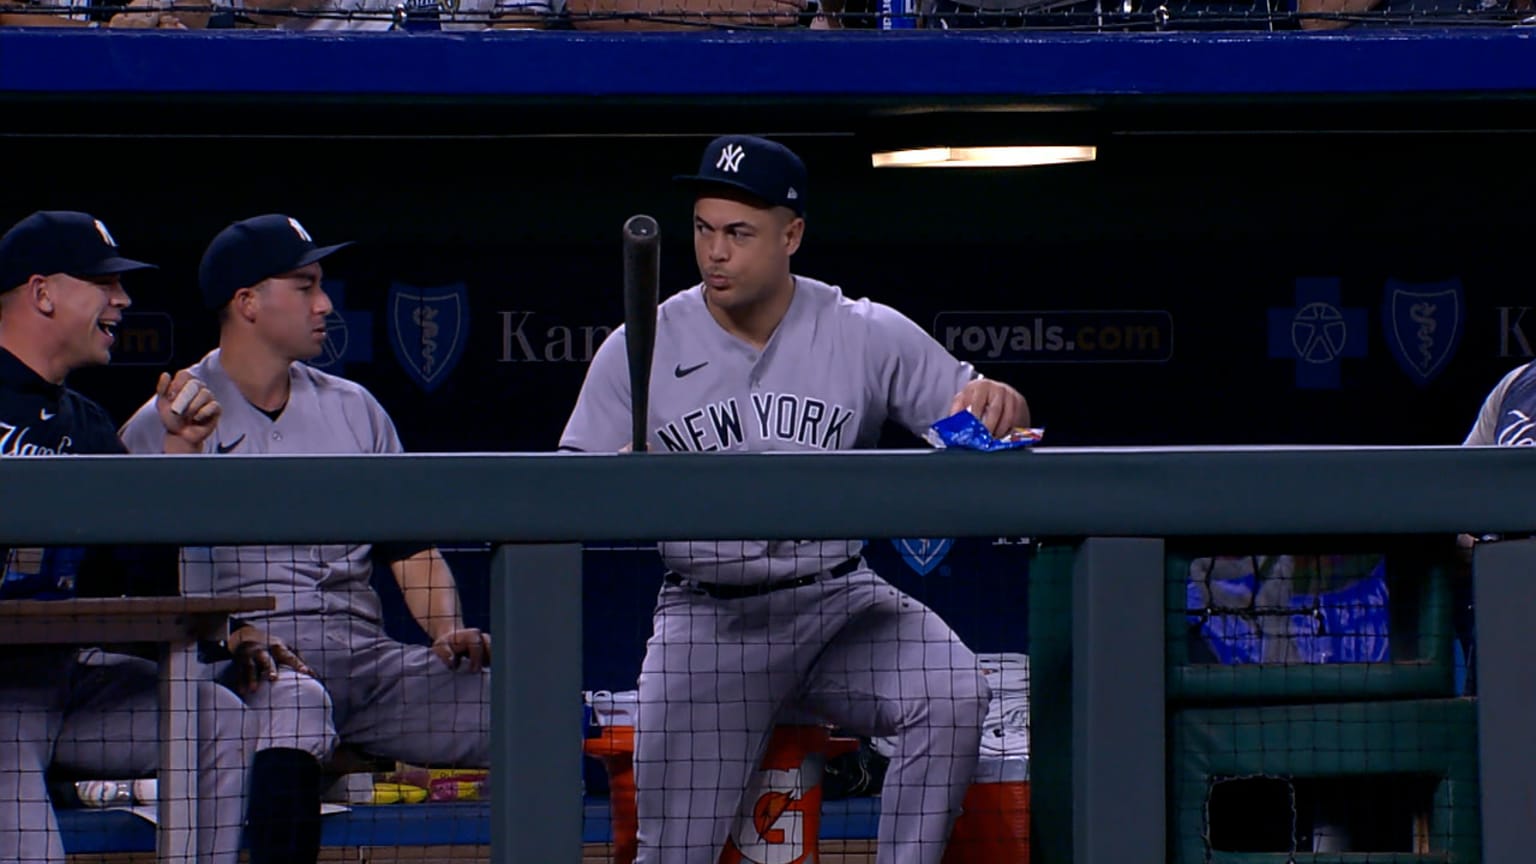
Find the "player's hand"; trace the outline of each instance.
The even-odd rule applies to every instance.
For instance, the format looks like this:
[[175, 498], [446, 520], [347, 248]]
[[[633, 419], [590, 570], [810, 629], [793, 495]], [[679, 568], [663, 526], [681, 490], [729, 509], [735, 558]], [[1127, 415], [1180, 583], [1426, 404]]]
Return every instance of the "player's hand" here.
[[230, 634], [229, 645], [236, 667], [236, 687], [243, 696], [257, 692], [263, 681], [276, 681], [280, 668], [288, 668], [307, 676], [313, 676], [313, 672], [293, 650], [280, 640], [270, 636], [251, 626], [247, 625]]
[[169, 445], [173, 439], [183, 452], [200, 452], [203, 443], [216, 427], [221, 407], [205, 384], [191, 375], [188, 370], [180, 370], [174, 377], [167, 373], [162, 373], [156, 388], [156, 410], [166, 430]]
[[437, 637], [430, 650], [450, 668], [455, 669], [463, 668], [471, 672], [477, 672], [490, 666], [491, 658], [491, 635], [474, 628], [462, 628], [449, 631]]
[[948, 414], [952, 415], [966, 409], [979, 419], [993, 436], [1002, 436], [1015, 427], [1028, 427], [1030, 417], [1027, 403], [1022, 395], [1013, 388], [1003, 383], [986, 379], [977, 379], [968, 383], [952, 401]]

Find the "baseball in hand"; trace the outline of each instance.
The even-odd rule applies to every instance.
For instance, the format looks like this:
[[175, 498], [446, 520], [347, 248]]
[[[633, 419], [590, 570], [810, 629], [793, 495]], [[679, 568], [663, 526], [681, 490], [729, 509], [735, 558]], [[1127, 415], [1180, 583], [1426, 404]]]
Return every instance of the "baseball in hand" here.
[[202, 388], [201, 382], [194, 378], [188, 381], [171, 404], [171, 412], [178, 416], [183, 416], [187, 408]]

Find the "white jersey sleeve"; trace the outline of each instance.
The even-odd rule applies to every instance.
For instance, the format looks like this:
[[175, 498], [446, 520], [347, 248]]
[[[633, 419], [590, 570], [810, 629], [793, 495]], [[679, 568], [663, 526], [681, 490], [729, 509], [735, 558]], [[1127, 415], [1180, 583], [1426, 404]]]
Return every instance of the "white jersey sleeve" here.
[[165, 428], [160, 419], [155, 406], [155, 398], [151, 396], [120, 429], [119, 435], [130, 454], [141, 455], [160, 454], [164, 452], [165, 442]]
[[977, 374], [972, 366], [955, 358], [917, 324], [896, 310], [879, 303], [869, 303], [869, 312], [871, 361], [869, 368], [875, 373], [874, 392], [884, 394], [887, 416], [920, 438], [934, 422], [946, 416], [951, 401]]
[[631, 440], [631, 402], [625, 332], [622, 324], [606, 338], [594, 354], [575, 405], [560, 440], [560, 449], [587, 452], [616, 452]]
[[1485, 400], [1480, 410], [1475, 424], [1464, 441], [1463, 446], [1492, 445], [1497, 443], [1497, 432], [1500, 408], [1511, 385], [1530, 364], [1526, 364], [1514, 369], [1501, 379]]
[[385, 454], [404, 453], [404, 448], [391, 417], [369, 390], [359, 387], [370, 424], [372, 435], [373, 453]]

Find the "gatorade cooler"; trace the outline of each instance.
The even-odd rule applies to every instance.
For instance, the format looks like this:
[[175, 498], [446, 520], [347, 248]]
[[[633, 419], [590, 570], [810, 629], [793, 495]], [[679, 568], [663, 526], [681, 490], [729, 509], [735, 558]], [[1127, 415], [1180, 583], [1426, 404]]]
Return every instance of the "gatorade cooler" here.
[[609, 780], [610, 794], [610, 816], [613, 847], [613, 864], [633, 864], [637, 854], [637, 815], [632, 761], [634, 749], [634, 726], [636, 714], [637, 691], [613, 692], [598, 691], [591, 695], [592, 718], [599, 729], [598, 737], [584, 739], [584, 753], [602, 762]]
[[827, 727], [816, 725], [781, 725], [774, 729], [759, 769], [749, 784], [736, 819], [719, 860], [720, 864], [820, 864], [818, 843], [822, 798], [821, 784], [826, 757], [856, 750], [859, 742], [851, 739], [832, 739]]
[[1028, 760], [1024, 757], [999, 757], [983, 755], [978, 764], [973, 782], [964, 800], [962, 815], [957, 819], [942, 864], [1029, 864], [1030, 793], [1028, 779]]
[[[719, 864], [817, 864], [822, 772], [826, 757], [857, 749], [857, 740], [832, 738], [824, 726], [785, 724], [774, 729], [759, 770], [753, 777], [743, 797], [741, 809], [723, 848]], [[601, 761], [609, 776], [613, 864], [632, 864], [637, 854], [637, 823], [633, 769], [635, 692], [592, 694], [593, 716], [600, 728], [598, 736], [584, 741], [584, 753]]]

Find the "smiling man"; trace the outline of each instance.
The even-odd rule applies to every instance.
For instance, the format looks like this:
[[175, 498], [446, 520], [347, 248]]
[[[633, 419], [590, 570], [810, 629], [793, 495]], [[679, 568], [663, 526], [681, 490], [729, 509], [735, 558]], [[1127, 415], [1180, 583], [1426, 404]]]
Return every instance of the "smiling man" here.
[[[65, 386], [72, 371], [109, 362], [118, 322], [131, 303], [120, 277], [154, 266], [122, 256], [106, 224], [86, 213], [42, 210], [20, 221], [0, 238], [0, 458], [125, 453], [113, 423], [100, 405]], [[6, 646], [0, 654], [0, 862], [61, 864], [66, 858], [45, 783], [45, 772], [55, 765], [96, 777], [152, 776], [159, 760], [158, 676], [154, 662], [89, 646]], [[0, 598], [62, 600], [74, 597], [174, 592], [174, 557], [158, 560], [150, 549], [0, 547]], [[247, 778], [247, 713], [234, 695], [210, 682], [198, 688], [198, 807], [197, 859], [215, 864], [236, 864]], [[152, 428], [145, 434], [157, 452], [195, 452], [214, 428], [221, 406], [184, 371], [162, 376], [151, 406]], [[5, 506], [28, 507], [26, 490], [6, 488]]]

